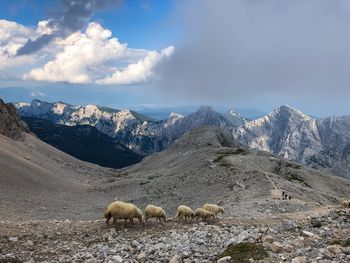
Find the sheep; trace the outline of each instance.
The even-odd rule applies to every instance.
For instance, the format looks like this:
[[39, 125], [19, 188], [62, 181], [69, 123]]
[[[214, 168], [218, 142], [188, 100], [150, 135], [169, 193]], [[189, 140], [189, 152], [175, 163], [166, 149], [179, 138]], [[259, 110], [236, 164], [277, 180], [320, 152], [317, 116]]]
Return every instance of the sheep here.
[[346, 208], [350, 208], [350, 200], [345, 200], [342, 202], [342, 206]]
[[197, 222], [199, 219], [203, 219], [201, 220], [204, 221], [208, 219], [215, 219], [215, 213], [209, 211], [202, 208], [197, 208], [194, 213], [197, 219]]
[[125, 223], [129, 218], [130, 222], [134, 223], [133, 218], [138, 218], [139, 222], [143, 225], [143, 218], [141, 210], [133, 204], [120, 201], [116, 201], [110, 204], [109, 204], [104, 215], [106, 219], [106, 224], [109, 225], [109, 220], [113, 217], [115, 223], [117, 219], [125, 219]]
[[194, 213], [192, 209], [184, 205], [180, 205], [177, 210], [177, 212], [175, 216], [175, 220], [176, 218], [178, 221], [183, 218], [187, 220], [189, 219], [191, 220], [195, 217]]
[[203, 209], [207, 210], [208, 211], [212, 212], [216, 215], [215, 216], [219, 213], [223, 213], [222, 214], [224, 213], [224, 208], [215, 204], [210, 204], [206, 203], [203, 207]]
[[154, 218], [158, 219], [161, 224], [161, 219], [163, 219], [165, 223], [167, 217], [165, 211], [160, 207], [153, 205], [147, 205], [147, 207], [145, 208], [144, 215], [145, 221], [147, 224], [147, 220], [150, 218]]

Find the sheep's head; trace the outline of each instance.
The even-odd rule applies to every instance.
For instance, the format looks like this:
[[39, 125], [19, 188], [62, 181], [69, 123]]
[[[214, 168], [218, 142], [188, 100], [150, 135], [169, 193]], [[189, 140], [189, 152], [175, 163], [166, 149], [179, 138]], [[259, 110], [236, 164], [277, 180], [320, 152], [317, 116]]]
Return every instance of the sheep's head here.
[[106, 219], [110, 219], [111, 217], [111, 213], [109, 212], [105, 212], [104, 215], [105, 220]]
[[224, 209], [225, 208], [221, 207], [219, 208], [219, 212], [223, 214], [224, 213]]

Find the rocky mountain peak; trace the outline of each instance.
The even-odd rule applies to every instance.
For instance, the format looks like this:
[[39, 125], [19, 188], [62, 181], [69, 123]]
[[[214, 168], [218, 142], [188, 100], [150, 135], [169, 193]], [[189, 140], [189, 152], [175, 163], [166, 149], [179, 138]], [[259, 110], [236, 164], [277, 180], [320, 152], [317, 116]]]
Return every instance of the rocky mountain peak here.
[[291, 117], [296, 118], [302, 120], [312, 120], [312, 118], [308, 116], [299, 110], [296, 109], [285, 104], [286, 105], [282, 105], [274, 110], [270, 115], [272, 117], [284, 117], [289, 118]]
[[229, 109], [224, 115], [235, 127], [238, 127], [244, 124], [247, 120], [243, 117], [237, 112], [233, 109]]
[[200, 108], [196, 111], [199, 112], [209, 112], [213, 111], [212, 107], [204, 105], [205, 106], [198, 107]]
[[24, 137], [24, 132], [28, 132], [28, 129], [26, 125], [21, 119], [16, 110], [15, 106], [11, 103], [5, 103], [1, 98], [0, 101], [0, 134], [4, 135], [12, 139], [16, 140], [23, 139]]

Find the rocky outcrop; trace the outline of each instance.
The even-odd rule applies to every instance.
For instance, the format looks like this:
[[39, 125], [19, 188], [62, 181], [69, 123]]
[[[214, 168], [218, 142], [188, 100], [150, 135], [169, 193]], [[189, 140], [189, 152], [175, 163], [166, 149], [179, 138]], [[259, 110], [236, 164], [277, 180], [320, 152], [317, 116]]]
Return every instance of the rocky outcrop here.
[[19, 140], [24, 138], [24, 132], [28, 132], [28, 129], [25, 123], [23, 122], [18, 114], [14, 105], [10, 103], [5, 103], [1, 98], [0, 101], [0, 134], [4, 135], [10, 138], [15, 140]]

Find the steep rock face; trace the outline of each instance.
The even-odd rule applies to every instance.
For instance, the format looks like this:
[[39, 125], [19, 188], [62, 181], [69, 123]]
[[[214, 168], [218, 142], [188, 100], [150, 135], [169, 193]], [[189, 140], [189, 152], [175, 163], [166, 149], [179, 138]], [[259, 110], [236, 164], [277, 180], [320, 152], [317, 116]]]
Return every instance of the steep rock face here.
[[321, 141], [318, 132], [316, 121], [297, 110], [285, 105], [278, 108], [268, 115], [256, 120], [247, 123], [239, 128], [235, 134], [235, 139], [250, 147], [271, 152], [279, 156], [281, 156], [294, 161], [298, 161], [303, 158], [312, 156], [322, 149]]
[[197, 112], [184, 116], [180, 114], [173, 113], [166, 119], [158, 122], [132, 111], [126, 110], [116, 110], [104, 107], [94, 105], [80, 106], [74, 106], [60, 102], [54, 103], [50, 103], [33, 100], [31, 104], [22, 103], [16, 104], [18, 110], [22, 116], [29, 117], [35, 117], [48, 120], [55, 124], [67, 125], [71, 126], [78, 125], [89, 125], [94, 126], [103, 133], [118, 140], [129, 148], [136, 152], [143, 154], [148, 154], [168, 148], [176, 140], [191, 129], [206, 125], [218, 126], [232, 131], [240, 123], [238, 115], [230, 119], [235, 120], [235, 122], [214, 111], [209, 107], [202, 107]]
[[285, 105], [278, 108], [268, 115], [261, 118], [244, 124], [234, 133], [234, 138], [241, 143], [247, 146], [261, 150], [268, 151], [274, 154], [291, 160], [310, 165], [311, 167], [325, 169], [338, 175], [345, 177], [350, 177], [349, 166], [350, 162], [349, 158], [350, 140], [350, 116], [334, 117], [318, 120], [314, 119], [291, 107]]
[[18, 114], [14, 105], [10, 103], [4, 103], [4, 101], [0, 99], [0, 134], [5, 135], [5, 136], [15, 140], [23, 139], [25, 137], [24, 136], [23, 132], [27, 132], [28, 130], [25, 123], [23, 122]]
[[318, 130], [322, 145], [322, 150], [316, 154], [306, 159], [306, 163], [314, 168], [326, 169], [333, 173], [349, 178], [350, 178], [350, 116], [342, 116], [338, 117], [331, 117], [319, 120], [316, 122]]

